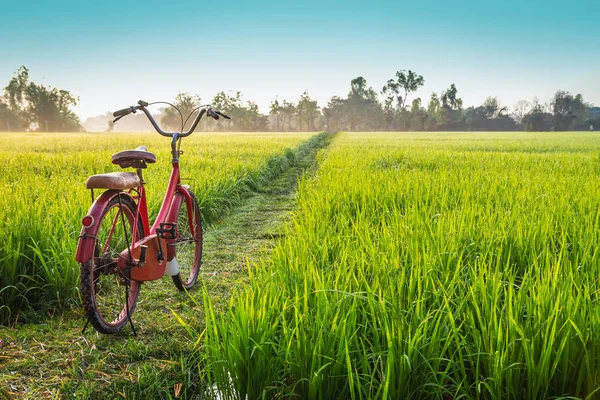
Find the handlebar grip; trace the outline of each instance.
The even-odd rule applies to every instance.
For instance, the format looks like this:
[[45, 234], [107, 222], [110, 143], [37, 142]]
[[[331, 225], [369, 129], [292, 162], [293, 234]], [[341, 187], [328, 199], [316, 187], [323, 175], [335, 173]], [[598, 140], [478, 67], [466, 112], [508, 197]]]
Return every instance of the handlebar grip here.
[[133, 107], [128, 107], [114, 112], [113, 115], [115, 117], [122, 117], [127, 115], [133, 112]]
[[231, 119], [230, 117], [222, 113], [223, 112], [216, 111], [217, 114], [222, 116], [223, 117], [227, 119]]
[[214, 119], [217, 120], [219, 119], [219, 113], [209, 108], [207, 111], [207, 114]]

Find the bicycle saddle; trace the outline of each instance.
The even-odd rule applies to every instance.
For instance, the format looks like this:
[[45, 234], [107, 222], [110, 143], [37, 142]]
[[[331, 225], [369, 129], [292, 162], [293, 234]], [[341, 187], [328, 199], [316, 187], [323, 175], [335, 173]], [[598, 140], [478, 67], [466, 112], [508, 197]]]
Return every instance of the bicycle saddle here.
[[112, 163], [119, 165], [122, 168], [132, 167], [135, 168], [146, 168], [148, 163], [156, 163], [156, 156], [152, 153], [147, 151], [146, 146], [141, 146], [133, 150], [127, 150], [116, 153], [112, 155]]
[[111, 172], [113, 173], [99, 174], [90, 176], [85, 184], [88, 189], [104, 189], [125, 190], [138, 187], [141, 183], [140, 179], [136, 173], [130, 172]]

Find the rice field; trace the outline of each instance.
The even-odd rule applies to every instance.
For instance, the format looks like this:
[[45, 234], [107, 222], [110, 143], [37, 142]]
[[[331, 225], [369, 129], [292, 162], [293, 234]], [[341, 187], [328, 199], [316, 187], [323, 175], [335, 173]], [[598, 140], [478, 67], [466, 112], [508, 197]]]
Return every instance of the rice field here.
[[[140, 134], [4, 133], [0, 150], [0, 163], [2, 170], [0, 177], [0, 325], [17, 320], [28, 321], [28, 307], [53, 309], [79, 303], [78, 288], [79, 269], [73, 257], [80, 229], [80, 220], [86, 213], [91, 203], [90, 192], [84, 186], [89, 175], [120, 170], [118, 166], [111, 164], [111, 155], [115, 152], [144, 145], [157, 156], [157, 163], [145, 170], [151, 217], [156, 213], [162, 200], [170, 172], [170, 140], [155, 133]], [[256, 186], [293, 160], [299, 145], [315, 134], [308, 133], [288, 134], [266, 133], [231, 134], [223, 133], [197, 133], [189, 138], [183, 138], [181, 164], [183, 182], [191, 186], [198, 199], [205, 223], [215, 221], [242, 198], [245, 192]]]
[[342, 133], [320, 155], [320, 165], [315, 175], [300, 182], [298, 209], [271, 257], [249, 268], [250, 286], [234, 292], [226, 315], [214, 313], [209, 296], [204, 296], [208, 328], [198, 336], [207, 382], [224, 399], [290, 398], [321, 399], [495, 399], [600, 398], [600, 135], [570, 132], [533, 134], [517, 133]]

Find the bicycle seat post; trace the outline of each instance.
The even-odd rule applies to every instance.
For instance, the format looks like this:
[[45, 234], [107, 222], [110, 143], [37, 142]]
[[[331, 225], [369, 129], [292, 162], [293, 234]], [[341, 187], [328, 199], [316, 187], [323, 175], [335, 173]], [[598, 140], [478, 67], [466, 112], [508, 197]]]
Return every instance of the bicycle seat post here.
[[141, 168], [136, 168], [136, 172], [140, 180], [140, 183], [143, 185], [145, 183], [143, 179], [142, 170]]

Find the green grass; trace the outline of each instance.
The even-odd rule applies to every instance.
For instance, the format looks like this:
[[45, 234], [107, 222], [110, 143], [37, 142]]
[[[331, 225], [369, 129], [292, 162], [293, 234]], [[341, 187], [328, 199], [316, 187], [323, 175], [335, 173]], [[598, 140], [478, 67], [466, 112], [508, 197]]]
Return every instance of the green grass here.
[[[281, 236], [284, 222], [295, 207], [295, 189], [299, 175], [314, 162], [314, 146], [324, 146], [326, 137], [321, 136], [293, 151], [295, 159], [286, 169], [247, 194], [239, 205], [205, 231], [203, 262], [197, 286], [187, 294], [178, 292], [169, 277], [156, 281], [144, 283], [133, 318], [138, 335], [134, 338], [128, 325], [120, 334], [102, 335], [89, 328], [83, 336], [81, 330], [85, 321], [82, 307], [61, 311], [38, 323], [19, 324], [14, 327], [0, 327], [0, 397], [32, 399], [47, 398], [102, 398], [163, 399], [174, 398], [178, 390], [180, 398], [205, 398], [201, 395], [212, 392], [205, 384], [203, 368], [198, 368], [200, 357], [194, 351], [195, 343], [189, 340], [188, 328], [191, 332], [202, 332], [205, 328], [204, 310], [201, 305], [204, 288], [211, 298], [217, 313], [226, 310], [233, 286], [247, 285], [247, 264], [268, 256], [277, 238]], [[187, 323], [183, 328], [178, 318]]]
[[196, 355], [210, 385], [215, 384], [222, 398], [266, 398], [357, 399], [388, 398], [445, 399], [454, 398], [493, 399], [600, 398], [600, 136], [586, 133], [427, 134], [359, 133], [338, 135], [329, 151], [320, 153], [321, 164], [314, 177], [301, 180], [298, 209], [273, 254], [250, 270], [250, 286], [235, 292], [226, 313], [215, 312], [209, 297], [205, 297], [207, 330], [197, 338], [202, 344]]
[[[3, 145], [0, 151], [0, 163], [3, 167], [0, 183], [0, 324], [39, 319], [38, 311], [65, 307], [79, 302], [78, 287], [79, 267], [73, 259], [82, 216], [86, 214], [91, 202], [90, 192], [85, 189], [85, 181], [89, 175], [119, 170], [118, 166], [110, 164], [110, 155], [118, 151], [144, 145], [157, 155], [158, 162], [145, 170], [151, 218], [157, 213], [170, 173], [170, 141], [155, 134], [70, 134], [8, 133], [2, 135]], [[294, 161], [296, 147], [313, 134], [286, 134], [264, 133], [238, 134], [214, 134], [198, 133], [183, 140], [181, 163], [183, 182], [191, 185], [197, 196], [205, 222], [214, 222], [240, 201], [249, 190], [255, 188]]]

